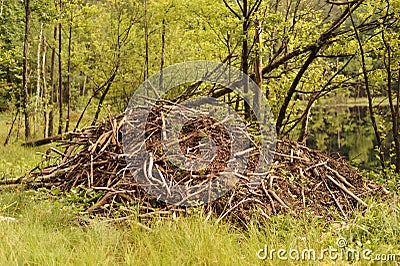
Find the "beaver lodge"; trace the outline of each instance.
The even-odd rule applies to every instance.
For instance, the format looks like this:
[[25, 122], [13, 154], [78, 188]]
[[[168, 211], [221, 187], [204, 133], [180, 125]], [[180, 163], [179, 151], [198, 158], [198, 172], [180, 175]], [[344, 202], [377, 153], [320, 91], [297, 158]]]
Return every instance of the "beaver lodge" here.
[[[191, 185], [209, 181], [225, 168], [227, 148], [226, 137], [219, 127], [209, 120], [205, 119], [200, 123], [195, 123], [181, 130], [185, 131], [180, 140], [182, 150], [190, 150], [193, 143], [197, 143], [200, 137], [196, 132], [209, 128], [209, 135], [219, 147], [214, 160], [210, 167], [201, 171], [180, 171], [166, 159], [163, 153], [159, 151], [161, 139], [160, 124], [149, 116], [149, 124], [146, 128], [146, 149], [154, 154], [152, 159], [135, 172], [129, 170], [124, 152], [122, 131], [126, 116], [120, 115], [115, 117], [111, 117], [99, 124], [74, 133], [69, 133], [68, 137], [57, 141], [58, 147], [48, 149], [44, 166], [34, 169], [29, 175], [18, 181], [30, 187], [58, 189], [62, 191], [81, 190], [96, 192], [86, 211], [92, 214], [109, 214], [125, 204], [138, 203], [140, 213], [145, 215], [154, 213], [169, 214], [173, 212], [185, 212], [192, 207], [168, 204], [151, 195], [137, 183], [134, 175], [141, 171], [148, 177], [152, 171], [158, 172], [163, 178], [157, 182], [168, 182], [170, 188], [175, 184]], [[357, 170], [349, 165], [341, 158], [335, 158], [292, 141], [277, 139], [269, 171], [260, 177], [261, 182], [256, 186], [249, 185], [247, 178], [251, 176], [252, 162], [248, 163], [247, 169], [243, 175], [239, 174], [238, 182], [222, 196], [202, 206], [209, 213], [217, 216], [220, 220], [227, 219], [234, 222], [245, 223], [253, 219], [267, 219], [271, 216], [284, 213], [291, 213], [296, 216], [305, 213], [313, 217], [323, 217], [328, 220], [339, 215], [345, 218], [354, 209], [367, 207], [366, 202], [371, 196], [388, 193], [386, 189], [363, 178]], [[196, 157], [196, 149], [194, 148], [191, 155]]]

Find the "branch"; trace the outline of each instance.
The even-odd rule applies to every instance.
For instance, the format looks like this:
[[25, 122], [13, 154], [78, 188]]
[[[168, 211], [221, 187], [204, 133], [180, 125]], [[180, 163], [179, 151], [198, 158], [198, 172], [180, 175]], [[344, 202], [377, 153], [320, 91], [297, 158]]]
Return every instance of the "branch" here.
[[286, 96], [283, 104], [280, 110], [276, 124], [276, 130], [277, 134], [279, 134], [283, 123], [283, 121], [286, 115], [286, 112], [292, 97], [294, 93], [296, 88], [304, 74], [308, 68], [317, 56], [318, 53], [321, 48], [322, 47], [316, 47], [314, 50], [313, 49], [305, 62], [299, 71], [291, 85], [288, 92]]
[[320, 91], [316, 92], [314, 96], [310, 99], [305, 110], [302, 115], [295, 123], [292, 127], [283, 133], [282, 136], [285, 136], [291, 132], [298, 124], [302, 119], [304, 119], [307, 114], [310, 110], [314, 102], [325, 94], [322, 94], [327, 91], [328, 85], [331, 84], [334, 79], [347, 67], [350, 62], [354, 59], [355, 55], [352, 55], [350, 59], [333, 75], [331, 77]]
[[227, 8], [240, 20], [242, 20], [242, 17], [235, 12], [229, 5], [226, 0], [223, 0], [224, 3]]
[[257, 0], [251, 8], [247, 16], [247, 19], [250, 18], [251, 15], [258, 10], [262, 2], [262, 0], [258, 0], [258, 2]]
[[240, 2], [242, 0], [236, 0], [237, 3], [242, 13], [244, 13], [244, 10]]

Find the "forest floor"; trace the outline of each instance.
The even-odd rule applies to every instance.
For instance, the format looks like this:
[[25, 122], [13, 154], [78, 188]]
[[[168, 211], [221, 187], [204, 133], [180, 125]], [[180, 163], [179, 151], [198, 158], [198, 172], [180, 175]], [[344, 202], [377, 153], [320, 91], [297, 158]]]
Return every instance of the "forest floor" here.
[[[78, 195], [71, 193], [50, 192], [46, 190], [23, 190], [15, 188], [9, 191], [0, 191], [0, 265], [134, 265], [256, 265], [260, 264], [275, 265], [311, 265], [318, 264], [331, 265], [335, 264], [374, 265], [378, 261], [395, 265], [400, 261], [400, 205], [396, 196], [399, 191], [391, 190], [391, 194], [387, 203], [377, 199], [371, 199], [366, 210], [355, 211], [346, 220], [342, 218], [326, 221], [321, 217], [311, 218], [294, 218], [289, 215], [272, 216], [268, 223], [260, 224], [255, 222], [248, 225], [247, 230], [236, 228], [223, 221], [217, 221], [216, 217], [208, 217], [199, 209], [194, 208], [191, 215], [168, 217], [153, 217], [145, 226], [137, 219], [135, 205], [129, 210], [132, 214], [130, 221], [108, 220], [97, 218], [91, 218], [84, 212]], [[19, 177], [26, 173], [41, 162], [41, 154], [49, 147], [29, 148], [22, 148], [19, 141], [4, 147], [0, 145], [0, 179]], [[3, 142], [6, 136], [10, 117], [0, 115], [0, 138]], [[340, 248], [346, 241], [348, 250], [355, 254], [355, 260], [350, 262], [345, 250]], [[315, 261], [312, 254], [315, 250]], [[357, 251], [360, 257], [357, 261]]]

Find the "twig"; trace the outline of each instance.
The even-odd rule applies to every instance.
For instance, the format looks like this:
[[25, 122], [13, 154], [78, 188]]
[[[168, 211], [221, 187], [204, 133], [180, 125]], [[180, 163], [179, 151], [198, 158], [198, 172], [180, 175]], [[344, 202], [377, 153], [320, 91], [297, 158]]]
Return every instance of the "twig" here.
[[342, 206], [340, 204], [332, 192], [327, 184], [323, 178], [321, 178], [325, 186], [332, 197], [336, 204], [340, 210], [345, 219], [347, 220], [347, 216], [343, 210]]
[[368, 207], [368, 204], [366, 203], [358, 197], [355, 194], [350, 191], [342, 184], [337, 181], [332, 177], [330, 175], [326, 175], [327, 178], [337, 186], [340, 188], [349, 195], [354, 198], [357, 202], [366, 207]]
[[293, 156], [280, 153], [276, 151], [272, 151], [272, 154], [273, 152], [276, 156], [277, 155], [288, 158], [292, 159], [296, 159], [309, 162], [311, 160], [297, 156]]
[[104, 196], [97, 202], [89, 208], [88, 209], [86, 212], [88, 213], [92, 213], [93, 212], [97, 209], [104, 205], [111, 196], [115, 195], [115, 192], [109, 192]]
[[277, 213], [275, 207], [273, 200], [269, 194], [267, 189], [263, 181], [262, 180], [262, 185], [263, 191], [264, 191], [266, 195], [269, 199], [272, 209], [275, 214]]
[[288, 209], [290, 209], [290, 207], [288, 207], [285, 203], [274, 191], [270, 190], [268, 190], [268, 192], [284, 207]]
[[339, 172], [333, 169], [327, 165], [326, 164], [323, 166], [335, 174], [337, 178], [338, 178], [345, 184], [349, 187], [354, 188], [354, 186], [348, 182], [346, 178], [339, 174]]

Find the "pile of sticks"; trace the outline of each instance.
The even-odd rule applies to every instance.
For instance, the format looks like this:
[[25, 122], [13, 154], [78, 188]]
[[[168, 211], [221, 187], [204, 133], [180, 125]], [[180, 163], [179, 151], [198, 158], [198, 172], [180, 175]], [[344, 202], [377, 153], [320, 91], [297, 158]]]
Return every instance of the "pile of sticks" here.
[[[277, 140], [270, 169], [261, 179], [261, 183], [256, 187], [249, 185], [247, 177], [251, 176], [251, 164], [232, 189], [219, 198], [203, 206], [208, 212], [218, 216], [220, 220], [225, 219], [245, 224], [252, 219], [267, 219], [272, 215], [289, 212], [295, 215], [306, 213], [312, 216], [321, 216], [327, 219], [337, 217], [338, 213], [345, 218], [355, 208], [367, 206], [366, 199], [373, 195], [389, 193], [386, 189], [365, 179], [341, 158], [333, 158], [328, 155], [309, 148], [298, 143], [286, 140]], [[126, 157], [130, 154], [124, 154], [122, 130], [127, 116], [121, 115], [113, 117], [109, 116], [108, 120], [96, 126], [90, 127], [78, 132], [68, 134], [68, 139], [58, 140], [56, 147], [50, 148], [46, 154], [46, 165], [31, 172], [30, 175], [19, 181], [29, 186], [61, 189], [63, 191], [69, 191], [73, 188], [77, 189], [89, 188], [102, 194], [86, 211], [95, 214], [107, 213], [114, 206], [130, 202], [138, 204], [141, 213], [169, 213], [173, 211], [186, 212], [189, 207], [171, 205], [158, 200], [154, 195], [150, 195], [135, 180], [135, 172], [128, 168]], [[232, 144], [221, 128], [206, 119], [195, 125], [187, 125], [186, 132], [180, 139], [183, 149], [189, 152], [191, 156], [197, 156], [198, 147], [194, 147], [201, 136], [187, 132], [196, 132], [196, 126], [204, 129], [205, 125], [214, 125], [215, 135], [213, 139], [220, 147], [213, 165], [203, 171], [178, 171], [165, 158], [165, 154], [159, 151], [162, 134], [162, 121], [157, 120], [160, 116], [156, 115], [151, 124], [151, 115], [148, 120], [152, 126], [146, 127], [146, 149], [153, 151], [154, 159], [139, 170], [146, 174], [153, 170], [159, 172], [162, 177], [169, 180], [170, 184], [182, 183], [201, 184], [210, 180], [225, 167], [227, 147]], [[250, 158], [260, 159], [256, 152]]]

